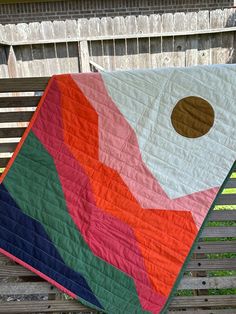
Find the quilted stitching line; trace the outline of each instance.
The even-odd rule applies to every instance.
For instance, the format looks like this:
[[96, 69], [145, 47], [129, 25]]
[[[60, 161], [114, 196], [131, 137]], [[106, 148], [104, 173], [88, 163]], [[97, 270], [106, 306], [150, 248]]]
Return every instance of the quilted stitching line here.
[[[59, 233], [55, 228], [54, 230]], [[54, 215], [53, 217], [55, 218]], [[114, 265], [113, 267], [115, 267]], [[37, 220], [37, 219], [36, 218], [36, 220]], [[65, 251], [66, 251], [66, 250], [65, 249]], [[70, 253], [69, 252], [69, 254], [70, 254]]]
[[[2, 240], [10, 244], [19, 250], [23, 252], [30, 257], [30, 258], [39, 262], [45, 266], [45, 268], [49, 268], [53, 272], [60, 275], [68, 281], [69, 281], [82, 288], [89, 294], [92, 296], [93, 296], [93, 292], [92, 294], [87, 288], [82, 285], [77, 281], [75, 281], [67, 277], [66, 277], [64, 272], [58, 272], [53, 268], [49, 266], [42, 261], [35, 257], [33, 257], [20, 248], [15, 246], [14, 243], [6, 240]], [[1, 228], [12, 234], [18, 238], [23, 240], [23, 241], [27, 243], [27, 245], [31, 247], [35, 247], [32, 243], [26, 240], [17, 234], [1, 226], [0, 228]], [[57, 261], [58, 264], [64, 265], [61, 261], [57, 259], [50, 254], [50, 255], [46, 253], [47, 252], [41, 249], [37, 246], [36, 248], [45, 255]], [[19, 223], [16, 223], [16, 221], [1, 213], [0, 212], [0, 216], [4, 216], [8, 219], [12, 221], [17, 225], [19, 225]], [[73, 292], [73, 289], [69, 289], [69, 290]], [[38, 237], [38, 234], [34, 232], [33, 233], [33, 234], [37, 234]]]
[[[81, 188], [81, 194], [83, 192], [86, 187], [86, 186], [82, 187]], [[69, 164], [65, 163], [69, 168], [70, 166], [73, 171], [73, 167]], [[191, 202], [196, 202], [194, 203], [199, 204], [199, 202], [193, 201]], [[164, 198], [162, 197], [161, 196], [160, 194], [160, 197], [161, 198]], [[51, 149], [53, 149], [52, 146]], [[25, 156], [26, 158], [28, 157], [26, 156]], [[92, 170], [94, 169], [92, 168], [91, 168]]]
[[[55, 219], [57, 219], [57, 217], [56, 217], [48, 212], [47, 214], [46, 212], [47, 215], [53, 217]], [[61, 221], [58, 217], [59, 222], [64, 224], [64, 220]], [[164, 245], [161, 246], [164, 247], [169, 250], [170, 248]], [[58, 231], [56, 230], [58, 229], [54, 229], [55, 227], [54, 225], [53, 229], [57, 232], [60, 232]], [[70, 240], [72, 239], [68, 237], [64, 235], [64, 236]], [[71, 240], [75, 243], [77, 242], [75, 240]], [[29, 201], [28, 204], [31, 204]], [[174, 249], [173, 252], [176, 252]], [[177, 241], [179, 240], [174, 239]], [[47, 201], [46, 198], [45, 201]], [[27, 203], [26, 200], [25, 203]], [[183, 243], [180, 241], [179, 241], [179, 242]], [[153, 263], [154, 265], [156, 264], [154, 263]], [[143, 231], [142, 234], [143, 236]], [[148, 234], [147, 236], [149, 237]], [[171, 274], [170, 272], [169, 274]]]

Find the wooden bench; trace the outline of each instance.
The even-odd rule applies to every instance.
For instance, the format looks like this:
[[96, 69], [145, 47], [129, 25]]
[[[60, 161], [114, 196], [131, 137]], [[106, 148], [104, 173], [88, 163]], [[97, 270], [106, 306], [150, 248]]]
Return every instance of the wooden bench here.
[[[179, 285], [177, 293], [170, 305], [169, 313], [183, 313], [190, 314], [194, 313], [211, 314], [236, 314], [236, 210], [226, 210], [230, 206], [236, 209], [236, 194], [225, 194], [220, 197], [218, 207], [223, 210], [214, 210], [209, 219], [209, 223], [204, 229], [190, 261], [187, 266], [186, 273]], [[0, 260], [0, 313], [43, 313], [93, 312], [76, 301], [71, 300], [52, 286], [32, 273], [1, 255]], [[45, 89], [49, 78], [0, 79], [0, 93], [14, 93], [0, 98], [0, 169], [5, 167], [16, 147], [39, 101], [40, 96], [34, 96]], [[227, 184], [227, 188], [236, 188], [236, 174], [234, 178], [230, 179]], [[31, 96], [24, 96], [22, 92], [32, 92]]]

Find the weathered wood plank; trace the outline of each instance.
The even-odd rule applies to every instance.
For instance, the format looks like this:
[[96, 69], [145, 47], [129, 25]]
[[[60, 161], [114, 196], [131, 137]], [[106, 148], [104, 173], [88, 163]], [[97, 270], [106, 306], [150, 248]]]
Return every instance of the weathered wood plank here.
[[197, 253], [201, 254], [204, 253], [204, 254], [209, 253], [223, 253], [236, 252], [236, 241], [211, 241], [209, 242], [198, 242], [194, 252]]
[[234, 177], [233, 179], [229, 179], [226, 183], [225, 188], [235, 188], [236, 186], [236, 180]]
[[0, 158], [11, 158], [13, 154], [14, 153], [10, 153], [8, 152], [6, 153], [0, 153]]
[[[236, 219], [236, 210], [213, 210], [210, 215], [208, 221], [235, 221]], [[236, 194], [235, 196], [235, 203], [236, 201]]]
[[4, 113], [0, 113], [0, 123], [13, 122], [26, 122], [30, 121], [31, 118], [34, 112], [8, 112]]
[[0, 138], [10, 138], [21, 137], [23, 134], [26, 128], [22, 127], [24, 128], [0, 128]]
[[167, 314], [235, 314], [236, 310], [236, 309], [217, 309], [211, 310], [207, 309], [197, 310], [198, 309], [194, 310], [188, 309], [188, 311], [187, 312], [183, 310], [184, 311], [177, 311], [173, 310], [167, 311]]
[[[88, 308], [82, 305], [78, 301], [72, 300], [47, 300], [45, 301], [37, 301], [5, 302], [0, 304], [0, 313], [4, 314], [9, 313], [39, 313], [45, 312], [52, 313], [56, 311], [69, 312], [85, 312], [96, 313], [97, 311]], [[212, 306], [236, 306], [235, 296], [197, 296], [195, 297], [178, 297], [174, 298], [171, 304], [171, 308], [181, 308], [185, 307], [189, 308], [200, 307], [202, 308]], [[211, 310], [207, 309], [203, 309], [195, 311], [191, 309], [187, 311], [175, 312], [170, 310], [166, 313], [170, 314], [174, 313], [203, 314], [234, 314], [236, 309], [217, 309]]]
[[183, 277], [178, 287], [178, 290], [199, 289], [222, 289], [235, 288], [236, 286], [236, 277], [233, 276], [229, 277], [224, 276], [222, 277], [202, 277], [204, 278], [198, 277]]
[[201, 235], [201, 238], [208, 237], [208, 238], [221, 237], [236, 237], [236, 227], [228, 227], [225, 226], [221, 227], [208, 227], [204, 228], [204, 229]]
[[228, 307], [232, 306], [236, 306], [236, 300], [235, 295], [221, 295], [217, 296], [213, 295], [215, 296], [201, 296], [181, 297], [175, 297], [171, 303], [170, 305], [170, 309], [173, 308], [202, 308], [212, 306], [216, 307], [219, 306], [228, 306]]
[[18, 265], [0, 265], [0, 278], [21, 277], [19, 276], [35, 277], [35, 274], [32, 272], [31, 272], [23, 267]]
[[15, 149], [17, 145], [17, 143], [0, 143], [0, 153], [10, 152], [14, 152]]
[[41, 91], [45, 90], [47, 84], [49, 80], [49, 77], [37, 77], [31, 78], [33, 77], [29, 78], [13, 78], [9, 80], [10, 79], [0, 79], [0, 93], [7, 92], [30, 92]]
[[[207, 277], [201, 278], [195, 277], [184, 277], [181, 281], [178, 287], [178, 290], [195, 289], [218, 289], [235, 288], [236, 284], [236, 277]], [[46, 282], [36, 282], [32, 283], [30, 282], [26, 283], [22, 282], [10, 282], [8, 283], [4, 282], [0, 284], [0, 295], [9, 295], [13, 294], [17, 295], [19, 294], [23, 295], [32, 294], [39, 294], [58, 293], [58, 290], [53, 286]]]
[[21, 97], [0, 97], [0, 108], [4, 108], [19, 107], [36, 107], [38, 104], [41, 97], [37, 96], [23, 96]]
[[[210, 50], [211, 56], [211, 62], [212, 64], [216, 64], [225, 63], [222, 53], [222, 40], [223, 34], [221, 33], [219, 33], [212, 36], [211, 37], [211, 46]], [[215, 29], [224, 27], [223, 22], [224, 24], [224, 15], [222, 10], [214, 10], [210, 12], [210, 28]]]
[[[227, 259], [205, 259], [193, 260], [189, 262], [187, 266], [186, 271], [197, 271], [224, 270], [235, 270], [236, 268], [236, 259], [234, 258], [231, 258]], [[19, 276], [35, 277], [35, 274], [26, 269], [21, 266], [17, 265], [7, 265], [1, 266], [0, 264], [0, 278], [11, 277], [21, 277]]]
[[82, 304], [75, 300], [69, 300], [71, 301], [63, 300], [47, 300], [45, 301], [30, 301], [12, 302], [8, 302], [0, 303], [0, 312], [1, 314], [12, 313], [41, 313], [43, 312], [48, 313], [52, 313], [57, 311], [65, 313], [66, 312], [75, 312], [79, 313], [83, 312], [90, 313], [97, 313], [97, 311], [84, 306]]
[[191, 260], [188, 264], [186, 270], [189, 271], [205, 271], [214, 270], [236, 270], [236, 258], [227, 258], [223, 259], [207, 259]]
[[7, 163], [9, 162], [10, 158], [0, 158], [0, 168], [2, 168], [6, 167]]
[[[128, 34], [114, 35], [116, 34], [111, 35], [93, 36], [81, 36], [65, 39], [66, 38], [56, 39], [38, 39], [26, 41], [22, 41], [11, 43], [13, 42], [8, 42], [9, 45], [12, 44], [15, 46], [26, 45], [44, 44], [57, 43], [62, 43], [66, 41], [70, 43], [72, 42], [76, 42], [84, 40], [92, 41], [103, 40], [107, 40], [126, 39], [124, 38], [130, 39], [134, 38], [155, 37], [171, 37], [182, 36], [203, 35], [210, 34], [208, 35], [219, 33], [225, 33], [234, 32], [236, 29], [236, 27], [225, 27], [227, 28], [207, 29], [202, 29], [186, 31], [178, 31], [180, 32], [169, 31], [149, 33], [145, 33], [141, 34], [134, 32], [132, 34], [126, 33]], [[168, 21], [166, 21], [164, 25], [168, 25]]]
[[80, 41], [78, 45], [79, 52], [80, 70], [82, 72], [90, 72], [89, 54], [88, 43], [88, 41], [84, 40], [85, 41]]
[[[222, 34], [222, 44], [221, 51], [225, 63], [235, 63], [235, 58], [234, 58], [236, 53], [235, 50], [235, 33], [224, 33], [226, 34]], [[223, 13], [224, 13], [224, 27], [228, 27], [236, 25], [235, 24], [235, 9], [225, 9]]]
[[35, 283], [27, 282], [28, 283], [20, 282], [0, 282], [0, 295], [25, 295], [30, 294], [34, 295], [35, 294], [39, 294], [58, 293], [58, 289], [55, 287], [46, 282], [33, 282]]
[[13, 46], [10, 46], [8, 57], [8, 72], [10, 78], [19, 76], [17, 74], [17, 65], [16, 58]]
[[[162, 44], [161, 62], [161, 66], [166, 67], [170, 67], [174, 65], [174, 36], [170, 36], [172, 37], [165, 37], [167, 38], [162, 37]], [[173, 14], [169, 13], [167, 13], [162, 15], [162, 34], [166, 32], [170, 32], [169, 33], [173, 32], [174, 28], [174, 19]]]
[[216, 205], [235, 205], [236, 203], [236, 196], [232, 194], [233, 195], [227, 194], [228, 195], [222, 194], [220, 195], [219, 195], [218, 199], [217, 197]]
[[4, 255], [0, 253], [0, 264], [2, 265], [8, 263], [6, 264], [13, 263], [13, 261], [9, 259], [9, 258]]
[[[174, 52], [174, 60], [173, 65], [175, 66], [179, 66], [184, 67], [185, 65], [186, 55], [185, 57], [186, 51], [186, 36], [177, 36], [174, 40], [173, 46]], [[178, 12], [174, 14], [174, 29], [175, 31], [179, 31], [188, 30], [188, 28], [186, 24], [186, 14], [183, 12]]]

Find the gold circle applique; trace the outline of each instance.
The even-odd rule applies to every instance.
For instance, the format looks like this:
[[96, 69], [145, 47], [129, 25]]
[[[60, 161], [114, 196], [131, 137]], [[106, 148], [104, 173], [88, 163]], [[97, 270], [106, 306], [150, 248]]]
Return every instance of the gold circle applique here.
[[184, 98], [179, 101], [174, 108], [171, 115], [171, 121], [174, 128], [176, 132], [185, 137], [190, 138], [197, 138], [202, 136], [206, 134], [210, 130], [214, 123], [214, 115], [215, 117], [214, 111], [210, 103], [200, 97], [193, 96], [189, 96]]

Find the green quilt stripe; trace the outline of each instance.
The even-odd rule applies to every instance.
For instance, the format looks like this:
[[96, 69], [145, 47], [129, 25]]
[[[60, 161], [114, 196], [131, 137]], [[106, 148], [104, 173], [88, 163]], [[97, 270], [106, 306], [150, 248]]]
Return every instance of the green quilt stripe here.
[[[20, 152], [4, 180], [4, 184], [9, 192], [23, 212], [41, 223], [66, 264], [74, 270], [82, 274], [85, 278], [94, 293], [108, 313], [148, 313], [141, 309], [133, 279], [114, 267], [93, 254], [86, 243], [73, 221], [68, 212], [59, 178], [52, 158], [34, 134], [30, 132]], [[87, 301], [81, 300], [84, 304], [88, 305]]]

